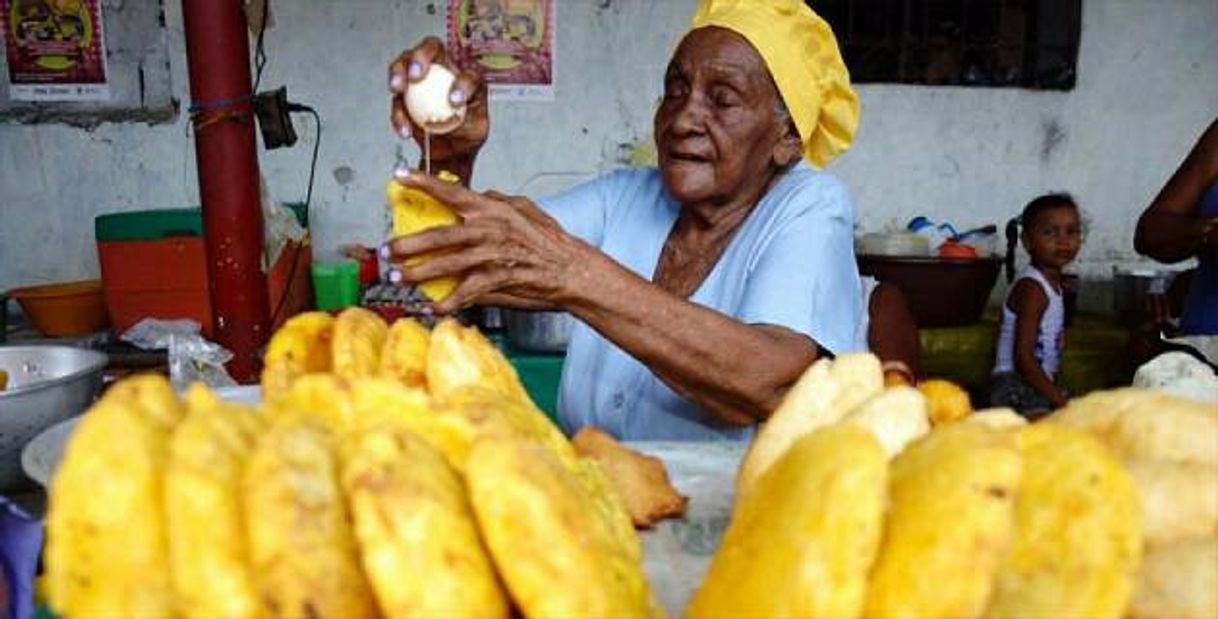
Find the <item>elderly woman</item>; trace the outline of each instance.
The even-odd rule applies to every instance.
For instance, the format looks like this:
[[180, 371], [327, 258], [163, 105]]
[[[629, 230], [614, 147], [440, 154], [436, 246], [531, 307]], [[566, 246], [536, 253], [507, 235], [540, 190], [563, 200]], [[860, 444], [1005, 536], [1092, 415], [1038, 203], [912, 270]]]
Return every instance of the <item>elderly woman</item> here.
[[[559, 398], [559, 419], [567, 432], [594, 424], [623, 439], [696, 440], [746, 437], [752, 425], [769, 417], [789, 387], [818, 356], [852, 349], [860, 310], [859, 283], [852, 246], [853, 210], [847, 191], [834, 177], [817, 170], [848, 147], [858, 120], [858, 104], [830, 27], [799, 0], [702, 0], [690, 30], [678, 46], [664, 76], [663, 99], [653, 119], [659, 167], [616, 172], [535, 204], [528, 199], [448, 185], [419, 172], [399, 171], [398, 181], [431, 194], [458, 212], [463, 223], [392, 240], [388, 250], [396, 263], [423, 253], [444, 252], [419, 266], [402, 269], [398, 278], [410, 283], [453, 274], [464, 277], [458, 289], [435, 307], [445, 313], [471, 303], [568, 311], [580, 319], [569, 344]], [[448, 169], [468, 183], [474, 158], [489, 132], [484, 88], [475, 76], [461, 73], [449, 98], [468, 105], [464, 124], [452, 133], [432, 137], [433, 169]], [[430, 39], [406, 52], [391, 67], [392, 119], [399, 132], [421, 137], [403, 109], [403, 93], [436, 63], [449, 64], [438, 40]]]

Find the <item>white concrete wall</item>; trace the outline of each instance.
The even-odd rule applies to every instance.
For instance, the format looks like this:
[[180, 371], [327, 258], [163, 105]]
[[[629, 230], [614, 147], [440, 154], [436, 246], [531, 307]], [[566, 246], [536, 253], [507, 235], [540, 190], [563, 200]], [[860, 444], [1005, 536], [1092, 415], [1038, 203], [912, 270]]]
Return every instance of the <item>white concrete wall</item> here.
[[[1093, 220], [1079, 269], [1091, 277], [1132, 256], [1131, 239], [1135, 219], [1218, 110], [1218, 0], [1086, 0], [1077, 87], [1071, 92], [863, 85], [863, 122], [855, 147], [832, 167], [855, 193], [863, 227], [873, 229], [923, 213], [967, 226], [1007, 220], [1031, 197], [1048, 189], [1073, 191]], [[542, 194], [619, 165], [631, 143], [647, 139], [663, 68], [695, 0], [558, 0], [558, 95], [554, 103], [497, 103], [492, 106], [492, 138], [478, 163], [476, 186]], [[277, 26], [266, 35], [269, 63], [262, 82], [267, 86], [288, 85], [292, 99], [317, 107], [325, 123], [313, 208], [314, 235], [322, 257], [346, 242], [376, 243], [386, 227], [381, 190], [392, 166], [397, 140], [388, 132], [385, 64], [397, 51], [426, 34], [443, 32], [443, 3], [418, 0], [295, 0], [275, 3]], [[97, 275], [93, 238], [93, 216], [108, 211], [198, 204], [192, 140], [184, 117], [169, 125], [104, 124], [90, 131], [61, 125], [0, 124], [0, 288]], [[302, 200], [314, 131], [306, 116], [297, 120], [302, 139], [294, 149], [262, 153], [262, 168], [277, 198]], [[173, 92], [185, 105], [189, 101], [179, 3], [165, 0]]]

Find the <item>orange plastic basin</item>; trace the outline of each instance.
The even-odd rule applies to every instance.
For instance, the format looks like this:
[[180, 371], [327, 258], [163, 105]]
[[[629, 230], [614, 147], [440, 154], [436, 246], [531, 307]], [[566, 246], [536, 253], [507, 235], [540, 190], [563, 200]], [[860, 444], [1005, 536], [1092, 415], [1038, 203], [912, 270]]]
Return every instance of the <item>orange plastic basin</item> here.
[[108, 326], [109, 321], [105, 305], [102, 283], [99, 279], [18, 288], [8, 291], [9, 296], [18, 301], [35, 328], [46, 337], [58, 337], [82, 335], [96, 332]]

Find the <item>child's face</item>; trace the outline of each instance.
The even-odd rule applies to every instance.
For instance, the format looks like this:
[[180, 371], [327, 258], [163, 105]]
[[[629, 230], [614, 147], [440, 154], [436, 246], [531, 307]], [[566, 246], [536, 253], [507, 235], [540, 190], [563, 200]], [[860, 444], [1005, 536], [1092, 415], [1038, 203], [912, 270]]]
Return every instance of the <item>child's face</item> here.
[[1023, 245], [1036, 266], [1060, 269], [1074, 260], [1081, 246], [1082, 240], [1082, 230], [1078, 209], [1068, 206], [1061, 206], [1042, 211], [1023, 232]]

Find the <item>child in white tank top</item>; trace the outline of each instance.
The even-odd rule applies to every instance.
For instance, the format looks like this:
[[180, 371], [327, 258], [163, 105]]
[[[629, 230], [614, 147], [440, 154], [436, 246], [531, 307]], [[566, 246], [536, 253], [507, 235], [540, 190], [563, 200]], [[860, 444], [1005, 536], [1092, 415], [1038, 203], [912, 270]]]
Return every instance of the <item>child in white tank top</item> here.
[[1050, 194], [1037, 198], [1028, 204], [1018, 220], [1012, 220], [1007, 227], [1008, 246], [1007, 277], [1012, 278], [1016, 232], [1020, 226], [1023, 232], [1017, 235], [1030, 257], [1030, 264], [1020, 272], [1003, 303], [1002, 320], [990, 390], [991, 406], [1010, 406], [1030, 419], [1035, 419], [1066, 403], [1068, 396], [1054, 381], [1060, 366], [1064, 337], [1064, 307], [1061, 290], [1064, 267], [1074, 260], [1081, 246], [1082, 230], [1078, 207], [1068, 194]]

